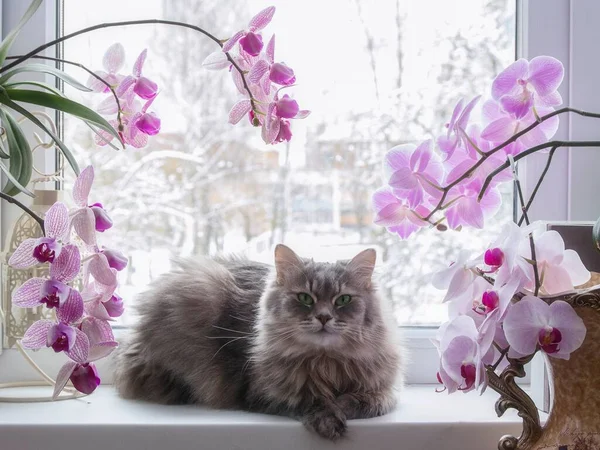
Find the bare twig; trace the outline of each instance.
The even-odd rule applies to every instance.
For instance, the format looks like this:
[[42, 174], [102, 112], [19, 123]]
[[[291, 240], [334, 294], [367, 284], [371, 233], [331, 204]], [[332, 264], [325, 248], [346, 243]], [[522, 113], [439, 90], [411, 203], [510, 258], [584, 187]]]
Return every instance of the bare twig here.
[[44, 220], [40, 217], [24, 204], [12, 197], [0, 191], [0, 197], [10, 203], [14, 204], [20, 208], [33, 218], [40, 226], [43, 234], [45, 234]]

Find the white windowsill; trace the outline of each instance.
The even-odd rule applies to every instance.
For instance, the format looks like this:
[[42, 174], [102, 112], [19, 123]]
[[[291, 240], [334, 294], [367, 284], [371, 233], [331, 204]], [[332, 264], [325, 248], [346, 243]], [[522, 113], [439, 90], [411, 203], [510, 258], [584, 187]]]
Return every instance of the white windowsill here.
[[[62, 450], [76, 448], [91, 450], [120, 449], [134, 450], [227, 449], [246, 450], [285, 449], [339, 449], [466, 450], [496, 449], [498, 438], [506, 434], [520, 435], [521, 421], [512, 409], [502, 419], [495, 416], [494, 403], [498, 396], [489, 389], [482, 397], [475, 393], [449, 395], [435, 392], [436, 385], [414, 385], [406, 388], [401, 395], [398, 409], [383, 417], [349, 422], [347, 438], [336, 444], [332, 444], [308, 433], [301, 424], [288, 418], [235, 411], [216, 411], [194, 406], [166, 406], [120, 399], [111, 386], [102, 387], [88, 398], [50, 403], [0, 403], [0, 440], [2, 450]], [[41, 396], [48, 392], [46, 388], [26, 388], [29, 394], [38, 389]]]

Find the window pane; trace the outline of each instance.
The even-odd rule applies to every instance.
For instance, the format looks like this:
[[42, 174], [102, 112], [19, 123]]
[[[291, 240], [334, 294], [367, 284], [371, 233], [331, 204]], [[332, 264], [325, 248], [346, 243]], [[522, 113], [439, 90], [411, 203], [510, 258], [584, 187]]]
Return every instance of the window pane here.
[[[514, 59], [515, 1], [502, 0], [421, 0], [413, 3], [396, 0], [308, 0], [279, 3], [277, 13], [266, 34], [277, 33], [276, 57], [294, 68], [299, 85], [291, 89], [303, 107], [314, 111], [308, 119], [293, 123], [294, 137], [290, 145], [264, 146], [257, 130], [245, 122], [234, 127], [227, 123], [228, 111], [238, 98], [228, 73], [203, 70], [201, 61], [216, 49], [214, 43], [189, 30], [158, 25], [103, 29], [65, 42], [65, 57], [100, 70], [104, 51], [115, 42], [122, 42], [127, 51], [124, 73], [128, 73], [141, 49], [149, 48], [144, 73], [158, 82], [161, 92], [154, 104], [162, 119], [162, 130], [146, 148], [116, 151], [95, 146], [91, 132], [81, 121], [65, 118], [65, 137], [81, 162], [97, 167], [92, 201], [101, 201], [109, 210], [116, 226], [105, 234], [103, 244], [131, 255], [131, 265], [120, 274], [120, 294], [132, 305], [148, 283], [169, 268], [169, 257], [236, 252], [270, 263], [274, 244], [284, 242], [305, 256], [329, 260], [350, 257], [364, 247], [376, 247], [380, 255], [381, 290], [393, 301], [398, 323], [412, 325], [437, 324], [446, 317], [440, 293], [429, 286], [428, 276], [451, 260], [461, 248], [480, 252], [512, 214], [512, 187], [505, 185], [503, 208], [485, 231], [444, 232], [426, 229], [404, 242], [372, 224], [370, 196], [382, 182], [381, 165], [384, 153], [395, 144], [413, 142], [440, 135], [457, 100], [486, 92], [493, 76]], [[197, 24], [223, 38], [243, 27], [254, 13], [270, 4], [264, 0], [228, 1], [215, 0], [175, 1], [146, 0], [87, 2], [64, 0], [65, 34], [95, 23], [145, 18], [161, 18]], [[68, 90], [68, 94], [94, 107], [104, 98]], [[136, 319], [130, 314], [123, 317], [123, 324]], [[66, 70], [83, 78], [75, 68]]]

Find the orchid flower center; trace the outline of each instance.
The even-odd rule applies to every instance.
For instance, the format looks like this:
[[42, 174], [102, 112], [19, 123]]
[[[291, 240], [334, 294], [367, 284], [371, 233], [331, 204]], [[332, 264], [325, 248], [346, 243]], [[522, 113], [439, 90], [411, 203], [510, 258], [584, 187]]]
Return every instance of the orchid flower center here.
[[465, 386], [458, 389], [460, 390], [468, 390], [475, 384], [476, 378], [476, 365], [471, 362], [469, 363], [464, 363], [461, 367], [461, 375], [465, 381]]
[[548, 354], [555, 353], [559, 351], [559, 344], [562, 340], [562, 333], [557, 329], [549, 326], [539, 331], [539, 344], [542, 350]]
[[69, 341], [67, 336], [65, 333], [61, 333], [56, 339], [54, 342], [51, 346], [56, 353], [68, 350], [69, 346]]
[[49, 294], [45, 297], [41, 299], [41, 303], [45, 304], [47, 308], [51, 309], [54, 308], [58, 308], [60, 303], [60, 299], [57, 293], [52, 293], [50, 294]]
[[38, 262], [43, 263], [49, 262], [52, 263], [57, 256], [60, 251], [61, 245], [53, 238], [42, 237], [38, 241], [38, 245], [34, 248], [33, 252], [33, 256]]

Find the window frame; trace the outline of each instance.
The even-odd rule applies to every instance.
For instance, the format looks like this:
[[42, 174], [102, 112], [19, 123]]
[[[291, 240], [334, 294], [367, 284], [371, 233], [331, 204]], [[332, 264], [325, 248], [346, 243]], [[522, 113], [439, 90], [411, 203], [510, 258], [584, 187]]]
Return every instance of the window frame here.
[[[600, 63], [581, 57], [580, 53], [587, 51], [596, 40], [589, 37], [600, 37], [600, 29], [583, 19], [593, 11], [600, 13], [600, 5], [591, 0], [580, 0], [576, 2], [566, 2], [562, 0], [515, 0], [517, 4], [517, 56], [529, 58], [542, 54], [552, 55], [565, 62], [566, 69], [565, 80], [560, 90], [566, 105], [577, 100], [576, 106], [593, 109], [594, 100], [600, 100], [600, 92], [588, 89], [600, 70]], [[597, 157], [592, 151], [563, 149], [556, 154], [554, 163], [531, 211], [531, 216], [535, 219], [553, 220], [590, 219], [591, 214], [600, 215], [600, 205], [594, 210], [584, 209], [580, 195], [586, 192], [597, 192], [600, 187], [600, 180], [596, 177], [580, 177], [576, 175], [582, 167], [593, 167]], [[410, 384], [437, 383], [436, 376], [438, 361], [437, 351], [431, 341], [436, 332], [436, 327], [402, 327], [404, 344], [410, 356], [406, 380]], [[59, 21], [61, 4], [60, 0], [46, 0], [31, 22], [15, 43], [14, 52], [21, 52], [55, 37], [62, 27]], [[564, 117], [556, 138], [567, 139], [572, 136], [585, 137], [593, 133], [595, 122], [576, 117]], [[0, 356], [0, 368], [4, 365], [11, 367], [10, 379], [38, 379], [25, 363], [18, 363], [21, 359], [16, 350], [10, 349]], [[523, 187], [526, 194], [531, 191], [545, 163], [545, 155], [532, 155], [520, 168], [524, 180]], [[2, 31], [10, 30], [27, 7], [29, 3], [16, 0], [0, 0], [2, 15]], [[0, 229], [3, 246], [8, 231], [19, 212], [2, 202], [0, 206]], [[41, 351], [35, 358], [48, 373], [56, 373], [64, 361], [56, 355]], [[41, 151], [35, 158], [36, 165], [52, 171], [57, 166], [57, 155]], [[533, 365], [531, 379], [536, 383], [543, 378], [543, 366]], [[99, 368], [102, 373], [109, 374], [108, 362], [102, 361]], [[0, 382], [9, 381], [7, 371], [0, 371]], [[46, 54], [53, 57], [56, 53], [56, 49], [49, 49]], [[575, 47], [575, 41], [588, 44]], [[117, 335], [122, 334], [123, 330], [118, 330]]]

